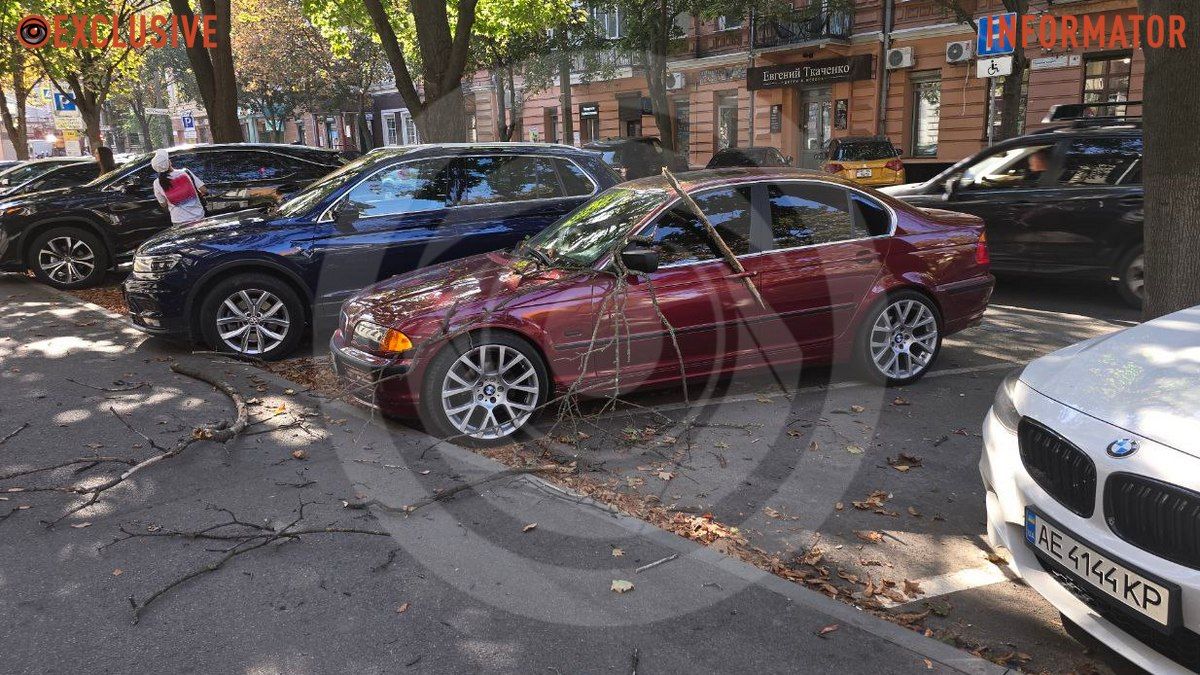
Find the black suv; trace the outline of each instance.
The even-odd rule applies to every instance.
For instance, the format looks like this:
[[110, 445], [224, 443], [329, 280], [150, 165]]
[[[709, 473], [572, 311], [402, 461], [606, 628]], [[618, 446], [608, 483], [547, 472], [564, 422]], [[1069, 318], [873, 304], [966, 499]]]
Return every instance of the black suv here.
[[673, 160], [663, 148], [658, 137], [649, 136], [615, 138], [590, 142], [583, 145], [583, 149], [599, 152], [606, 163], [611, 166], [626, 180], [660, 175], [664, 165], [674, 172], [688, 171], [688, 166], [683, 159], [676, 157]]
[[73, 157], [32, 160], [0, 171], [0, 198], [9, 198], [24, 194], [84, 184], [97, 178], [99, 173], [97, 161], [87, 158], [77, 158]]
[[[1095, 111], [1113, 105], [1056, 105], [1045, 121], [1075, 120], [1071, 125], [1058, 126], [996, 144], [960, 162], [925, 183], [894, 186], [881, 191], [918, 206], [940, 208], [978, 215], [984, 219], [993, 272], [1101, 281], [1115, 280], [1121, 296], [1133, 306], [1141, 306], [1144, 285], [1143, 230], [1143, 188], [1141, 179], [1142, 131], [1140, 123], [1129, 117], [1094, 117]], [[1140, 102], [1125, 102], [1119, 106], [1136, 106]]]
[[[0, 271], [31, 270], [38, 279], [57, 288], [80, 288], [98, 284], [113, 265], [129, 261], [137, 246], [154, 234], [170, 226], [169, 214], [158, 204], [153, 192], [154, 171], [150, 166], [151, 154], [145, 154], [86, 184], [0, 200]], [[225, 144], [179, 147], [169, 150], [174, 167], [189, 169], [206, 183], [208, 190], [204, 205], [211, 215], [272, 205], [340, 166], [344, 160], [334, 151], [298, 146], [262, 144]]]

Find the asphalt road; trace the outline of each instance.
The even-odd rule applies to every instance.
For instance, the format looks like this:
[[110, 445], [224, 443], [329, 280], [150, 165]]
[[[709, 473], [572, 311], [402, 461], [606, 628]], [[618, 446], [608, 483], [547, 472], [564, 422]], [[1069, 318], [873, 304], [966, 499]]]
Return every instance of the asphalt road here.
[[[821, 563], [845, 574], [838, 584], [916, 581], [921, 591], [896, 612], [928, 612], [937, 643], [670, 535], [562, 495], [529, 477], [506, 478], [408, 516], [344, 508], [341, 500], [400, 505], [500, 469], [488, 460], [432, 440], [408, 426], [371, 419], [245, 365], [210, 364], [255, 398], [253, 434], [224, 447], [198, 443], [187, 455], [114, 491], [113, 497], [48, 531], [39, 521], [54, 518], [71, 499], [61, 494], [3, 492], [7, 489], [95, 479], [98, 469], [75, 474], [68, 469], [0, 483], [0, 643], [9, 669], [27, 672], [83, 667], [104, 672], [150, 671], [166, 663], [181, 670], [341, 670], [630, 672], [691, 672], [740, 670], [889, 671], [986, 667], [966, 654], [973, 649], [1032, 671], [1126, 671], [1120, 658], [1067, 637], [1054, 610], [986, 556], [982, 486], [978, 478], [979, 426], [998, 382], [1011, 368], [1066, 344], [1125, 326], [1139, 317], [1112, 293], [1090, 286], [1002, 280], [984, 325], [947, 339], [937, 370], [914, 386], [893, 390], [861, 385], [838, 369], [784, 372], [675, 391], [641, 393], [624, 409], [572, 450], [625, 491], [713, 515], [743, 532], [755, 546], [782, 558], [820, 553]], [[0, 380], [0, 436], [29, 423], [0, 447], [0, 474], [94, 453], [147, 453], [146, 445], [112, 414], [110, 406], [163, 445], [231, 413], [225, 397], [166, 368], [184, 349], [143, 335], [21, 279], [0, 280]], [[99, 548], [130, 531], [197, 529], [222, 522], [227, 508], [245, 520], [277, 527], [292, 521], [302, 500], [307, 524], [377, 529], [389, 535], [315, 535], [250, 553], [163, 596], [131, 627], [128, 596], [140, 600], [177, 577], [220, 558], [226, 543], [140, 538]], [[635, 591], [620, 595], [608, 589], [613, 579], [630, 579]], [[674, 553], [681, 557], [640, 574], [634, 569]], [[879, 532], [879, 542], [865, 543], [855, 532]]]
[[[492, 481], [406, 515], [396, 509], [498, 471], [497, 463], [319, 397], [244, 364], [190, 357], [249, 397], [252, 427], [225, 447], [203, 440], [112, 490], [96, 505], [47, 528], [78, 497], [44, 489], [56, 485], [94, 486], [118, 469], [86, 463], [20, 476], [10, 475], [94, 455], [139, 458], [232, 415], [230, 401], [207, 385], [171, 372], [168, 365], [183, 356], [177, 347], [146, 339], [118, 321], [19, 278], [0, 279], [0, 477], [0, 540], [0, 648], [5, 672], [540, 672], [695, 673], [745, 670], [826, 672], [1003, 671], [990, 664], [670, 534], [556, 491], [527, 475]], [[145, 609], [134, 626], [132, 607], [186, 574], [201, 571], [236, 550], [228, 539], [167, 537], [171, 531], [201, 531], [235, 518], [246, 525], [206, 531], [208, 535], [247, 531], [275, 536], [289, 527], [362, 529], [379, 534], [315, 533], [250, 551], [167, 592]], [[632, 581], [634, 590], [619, 594], [610, 589], [614, 580]], [[636, 568], [664, 559], [670, 560], [640, 573]]]

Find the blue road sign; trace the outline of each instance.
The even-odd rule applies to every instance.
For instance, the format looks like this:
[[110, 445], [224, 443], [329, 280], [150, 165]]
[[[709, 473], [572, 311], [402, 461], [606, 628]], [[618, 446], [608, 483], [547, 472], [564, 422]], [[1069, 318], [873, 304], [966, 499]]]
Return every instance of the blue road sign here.
[[1015, 40], [1019, 30], [1016, 13], [1008, 13], [980, 17], [977, 21], [977, 35], [976, 56], [983, 57], [1011, 54], [1015, 51]]
[[182, 122], [182, 127], [185, 129], [195, 129], [195, 123], [193, 115], [189, 112], [190, 113], [184, 113], [181, 118]]
[[53, 93], [54, 107], [56, 111], [64, 112], [69, 111], [76, 111], [77, 107], [72, 98], [60, 92]]

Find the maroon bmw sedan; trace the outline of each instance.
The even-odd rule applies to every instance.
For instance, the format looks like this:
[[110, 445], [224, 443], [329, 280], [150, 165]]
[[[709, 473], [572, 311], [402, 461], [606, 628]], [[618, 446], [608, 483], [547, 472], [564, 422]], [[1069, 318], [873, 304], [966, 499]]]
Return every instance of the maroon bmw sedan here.
[[917, 207], [839, 179], [794, 169], [712, 169], [681, 175], [681, 182], [745, 271], [736, 274], [701, 221], [662, 176], [624, 183], [604, 192], [514, 250], [461, 259], [392, 278], [365, 289], [345, 303], [331, 343], [334, 367], [358, 398], [390, 415], [421, 418], [431, 433], [470, 444], [498, 444], [525, 430], [538, 412], [568, 393], [600, 394], [804, 363], [854, 362], [865, 377], [886, 384], [905, 384], [919, 379], [935, 362], [943, 337], [980, 322], [993, 288], [982, 221], [974, 216]]

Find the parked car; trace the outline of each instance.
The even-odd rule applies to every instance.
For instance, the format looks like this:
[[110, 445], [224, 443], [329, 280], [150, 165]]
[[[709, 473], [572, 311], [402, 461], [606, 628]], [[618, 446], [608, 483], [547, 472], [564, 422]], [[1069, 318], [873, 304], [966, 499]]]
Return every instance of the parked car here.
[[150, 333], [172, 335], [206, 343], [214, 349], [271, 359], [284, 358], [301, 342], [307, 324], [331, 326], [343, 301], [360, 289], [379, 280], [431, 264], [512, 246], [546, 227], [620, 179], [596, 154], [561, 145], [537, 144], [460, 145], [450, 144], [377, 149], [317, 182], [268, 214], [236, 214], [165, 232], [142, 245], [135, 258], [133, 275], [123, 285], [134, 325]]
[[[17, 164], [0, 172], [0, 198], [43, 190], [80, 184], [95, 179], [98, 174], [96, 162], [90, 158], [71, 157], [31, 160]], [[53, 175], [56, 179], [48, 181]]]
[[1200, 387], [1196, 386], [1200, 363], [1196, 348], [1200, 327], [1200, 307], [1193, 307], [1114, 333], [1085, 341], [1036, 360], [1008, 376], [999, 387], [983, 428], [984, 453], [979, 464], [986, 492], [988, 534], [991, 545], [1008, 549], [1013, 567], [1026, 583], [1047, 599], [1065, 618], [1149, 673], [1200, 672], [1200, 449]]
[[[504, 443], [522, 430], [539, 408], [568, 387], [586, 391], [612, 390], [618, 372], [621, 387], [679, 385], [681, 358], [688, 378], [805, 362], [854, 361], [874, 380], [898, 384], [914, 382], [932, 367], [943, 337], [979, 322], [992, 291], [982, 222], [973, 216], [915, 208], [847, 182], [796, 169], [720, 169], [688, 173], [680, 179], [739, 259], [766, 302], [760, 307], [740, 278], [735, 278], [698, 221], [661, 177], [641, 179], [611, 188], [514, 251], [475, 256], [389, 279], [359, 293], [345, 304], [330, 344], [338, 374], [354, 385], [362, 400], [393, 416], [420, 417], [432, 433], [474, 444]], [[663, 326], [669, 322], [679, 350]], [[622, 341], [618, 349], [596, 347]], [[622, 297], [610, 298], [619, 283]]]
[[905, 182], [905, 169], [898, 150], [887, 137], [874, 137], [864, 136], [832, 139], [822, 154], [823, 170], [861, 184], [876, 187], [901, 185]]
[[611, 166], [626, 180], [632, 180], [643, 177], [660, 175], [664, 166], [675, 172], [688, 171], [686, 160], [678, 157], [672, 158], [664, 150], [658, 137], [651, 136], [625, 137], [589, 142], [582, 148], [600, 153], [605, 162]]
[[1092, 119], [1001, 142], [959, 163], [927, 182], [883, 189], [888, 193], [913, 204], [962, 211], [985, 219], [994, 272], [1022, 276], [1041, 276], [1116, 283], [1123, 300], [1140, 308], [1144, 291], [1142, 149], [1141, 125]]
[[19, 160], [0, 160], [0, 171], [6, 170], [23, 162]]
[[[156, 200], [151, 184], [156, 175], [150, 166], [149, 152], [84, 185], [40, 192], [0, 201], [0, 271], [31, 270], [39, 280], [57, 288], [82, 288], [101, 282], [107, 270], [130, 259], [138, 244], [170, 225], [169, 216]], [[207, 183], [208, 193], [204, 200], [209, 213], [217, 214], [267, 206], [303, 187], [342, 164], [334, 151], [264, 143], [174, 147], [170, 152], [173, 165], [193, 171]]]
[[783, 167], [792, 165], [792, 158], [783, 156], [779, 150], [773, 147], [761, 147], [727, 148], [716, 152], [705, 167], [709, 169], [737, 167]]

